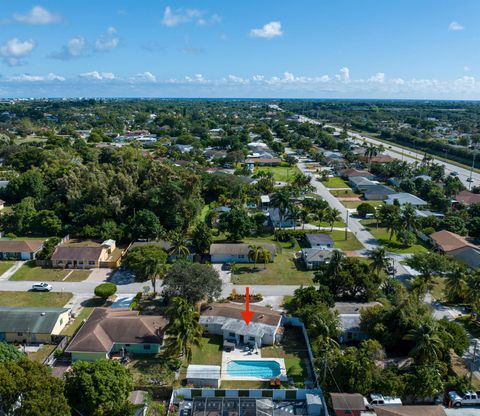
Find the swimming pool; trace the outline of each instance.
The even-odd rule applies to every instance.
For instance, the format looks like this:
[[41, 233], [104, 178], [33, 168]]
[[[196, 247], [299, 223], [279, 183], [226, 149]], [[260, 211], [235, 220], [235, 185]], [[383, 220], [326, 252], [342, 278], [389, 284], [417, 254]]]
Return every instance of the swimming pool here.
[[277, 377], [281, 374], [280, 364], [276, 361], [262, 360], [233, 360], [228, 363], [227, 368], [227, 374], [232, 377], [255, 377], [264, 379], [268, 378]]

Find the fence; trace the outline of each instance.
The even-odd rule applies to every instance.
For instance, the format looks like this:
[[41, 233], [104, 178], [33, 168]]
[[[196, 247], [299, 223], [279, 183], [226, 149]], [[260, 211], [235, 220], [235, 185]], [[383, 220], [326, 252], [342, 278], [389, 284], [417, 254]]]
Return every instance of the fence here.
[[52, 366], [55, 364], [57, 351], [61, 351], [65, 349], [67, 347], [69, 338], [67, 336], [63, 336], [60, 341], [50, 355], [44, 360], [43, 364], [44, 364], [48, 366]]

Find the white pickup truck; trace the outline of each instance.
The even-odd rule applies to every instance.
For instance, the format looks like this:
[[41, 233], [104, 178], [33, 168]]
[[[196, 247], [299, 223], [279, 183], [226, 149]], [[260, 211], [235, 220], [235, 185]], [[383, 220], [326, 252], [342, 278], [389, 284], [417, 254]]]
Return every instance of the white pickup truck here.
[[400, 398], [396, 397], [391, 397], [385, 396], [378, 394], [371, 394], [370, 396], [370, 400], [366, 406], [370, 410], [374, 408], [372, 407], [379, 406], [401, 406], [402, 402]]
[[465, 392], [462, 396], [455, 391], [449, 391], [448, 394], [450, 405], [451, 406], [458, 408], [462, 406], [471, 406], [480, 405], [480, 392], [470, 391]]

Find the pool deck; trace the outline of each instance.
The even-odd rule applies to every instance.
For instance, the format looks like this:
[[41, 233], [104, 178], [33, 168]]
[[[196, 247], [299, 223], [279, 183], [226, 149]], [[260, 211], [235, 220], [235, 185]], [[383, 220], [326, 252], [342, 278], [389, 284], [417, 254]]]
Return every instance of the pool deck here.
[[252, 376], [230, 376], [227, 372], [228, 363], [235, 360], [242, 361], [276, 361], [280, 366], [280, 371], [281, 373], [279, 377], [282, 381], [287, 381], [287, 377], [285, 363], [283, 358], [261, 358], [261, 348], [257, 350], [259, 352], [250, 352], [246, 349], [237, 348], [230, 352], [222, 351], [221, 378], [223, 380], [234, 380], [257, 381], [267, 381], [271, 379]]

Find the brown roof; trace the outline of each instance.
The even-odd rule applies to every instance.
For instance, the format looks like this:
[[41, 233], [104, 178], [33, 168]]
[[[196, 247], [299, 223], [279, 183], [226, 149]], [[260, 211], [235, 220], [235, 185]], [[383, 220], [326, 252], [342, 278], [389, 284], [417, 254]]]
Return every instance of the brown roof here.
[[456, 200], [463, 203], [467, 205], [470, 205], [480, 203], [480, 194], [476, 194], [466, 190], [465, 190], [460, 192], [460, 193], [456, 195]]
[[264, 158], [258, 157], [260, 158], [249, 158], [245, 160], [245, 163], [260, 164], [280, 164], [281, 162], [281, 160], [280, 159], [275, 157], [271, 158]]
[[[241, 255], [248, 255], [250, 250], [250, 245], [243, 243], [234, 243], [230, 244], [211, 244], [210, 249], [210, 255], [228, 254]], [[276, 247], [274, 244], [264, 243], [258, 245], [269, 251], [272, 255], [272, 256], [276, 254]]]
[[[213, 303], [203, 307], [201, 311], [201, 316], [216, 316], [242, 320], [242, 312], [245, 311], [245, 304], [225, 303]], [[261, 323], [267, 325], [276, 326], [281, 318], [281, 313], [262, 306], [250, 305], [250, 310], [255, 313], [251, 321], [252, 323]]]
[[445, 410], [440, 406], [432, 406], [392, 406], [374, 407], [375, 412], [377, 416], [442, 416], [447, 416]]
[[142, 316], [136, 311], [124, 308], [96, 308], [75, 336], [70, 344], [67, 348], [67, 352], [109, 352], [115, 343], [146, 344], [161, 344], [163, 337], [163, 329], [168, 322], [166, 318], [162, 316]]
[[372, 173], [366, 170], [359, 170], [352, 168], [347, 168], [349, 169], [344, 169], [339, 171], [340, 174], [345, 176], [348, 177], [365, 177], [374, 176]]
[[344, 393], [330, 393], [332, 401], [332, 405], [334, 410], [353, 410], [362, 411], [366, 409], [364, 398], [361, 394], [357, 393], [352, 394]]
[[51, 259], [55, 261], [62, 260], [80, 260], [95, 261], [99, 261], [104, 247], [100, 246], [71, 246], [68, 245], [64, 246], [60, 246], [56, 247], [55, 251], [52, 256]]
[[469, 247], [478, 248], [470, 243], [463, 237], [450, 231], [443, 230], [430, 234], [430, 238], [439, 246], [441, 250], [447, 253], [451, 251], [456, 250], [463, 247]]
[[35, 252], [39, 250], [42, 246], [44, 241], [42, 240], [0, 240], [0, 252], [8, 253], [29, 252]]

